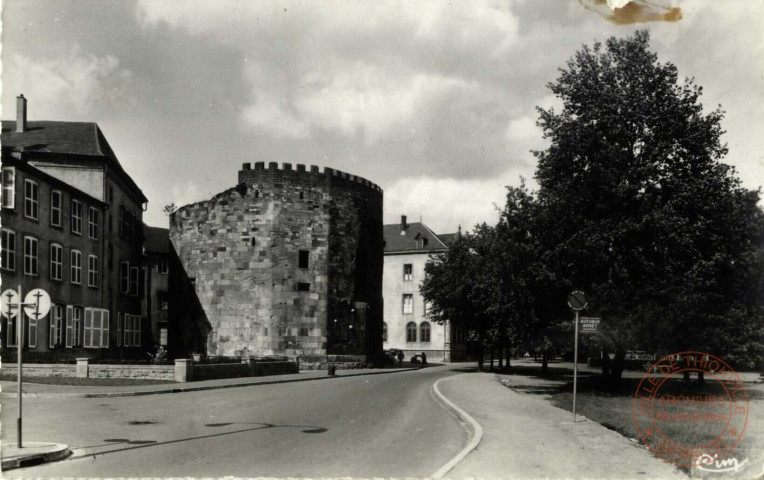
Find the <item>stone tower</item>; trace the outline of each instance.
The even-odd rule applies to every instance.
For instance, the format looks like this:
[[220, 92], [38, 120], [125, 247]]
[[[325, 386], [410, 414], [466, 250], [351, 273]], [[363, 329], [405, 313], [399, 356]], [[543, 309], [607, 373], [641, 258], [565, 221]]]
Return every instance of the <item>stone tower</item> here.
[[179, 342], [174, 345], [175, 354], [196, 353], [225, 356], [297, 355], [304, 356], [346, 355], [363, 356], [368, 360], [382, 352], [382, 268], [383, 264], [382, 189], [367, 180], [327, 167], [322, 172], [315, 166], [283, 164], [256, 162], [253, 167], [247, 162], [239, 173], [238, 185], [205, 201], [182, 207], [171, 215], [170, 236], [178, 271], [171, 280], [171, 329], [180, 331]]

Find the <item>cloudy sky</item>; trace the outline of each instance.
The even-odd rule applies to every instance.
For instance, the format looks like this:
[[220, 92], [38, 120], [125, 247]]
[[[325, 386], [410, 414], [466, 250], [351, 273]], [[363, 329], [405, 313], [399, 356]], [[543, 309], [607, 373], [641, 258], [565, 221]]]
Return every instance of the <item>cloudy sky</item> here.
[[724, 124], [730, 151], [727, 161], [737, 167], [745, 186], [756, 189], [764, 183], [764, 0], [653, 0], [647, 9], [635, 4], [614, 14], [602, 0], [316, 1], [4, 0], [2, 43], [3, 119], [14, 118], [14, 97], [21, 92], [29, 99], [30, 120], [97, 121], [124, 166], [151, 201], [144, 220], [151, 225], [167, 226], [162, 208], [171, 202], [180, 205], [204, 199], [235, 184], [242, 162], [269, 161], [325, 165], [368, 178], [385, 190], [385, 222], [394, 223], [402, 213], [443, 233], [497, 218], [494, 204], [502, 204], [505, 185], [517, 185], [521, 176], [532, 182], [535, 160], [529, 150], [545, 147], [536, 121], [535, 105], [550, 106], [555, 102], [545, 85], [556, 77], [557, 69], [583, 44], [648, 27], [654, 50], [704, 87], [703, 103], [710, 109], [721, 103], [727, 114]]

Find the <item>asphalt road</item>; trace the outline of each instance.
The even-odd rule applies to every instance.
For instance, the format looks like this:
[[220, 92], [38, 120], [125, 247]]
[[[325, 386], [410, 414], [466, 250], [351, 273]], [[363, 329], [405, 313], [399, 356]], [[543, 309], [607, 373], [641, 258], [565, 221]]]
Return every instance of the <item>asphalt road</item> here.
[[[3, 472], [5, 478], [42, 476], [129, 477], [209, 476], [278, 477], [427, 477], [453, 457], [467, 443], [467, 434], [463, 426], [433, 398], [430, 388], [437, 379], [453, 374], [458, 367], [445, 366], [400, 373], [152, 396], [90, 399], [76, 398], [24, 398], [24, 440], [67, 443], [75, 455], [64, 461]], [[0, 416], [5, 440], [15, 439], [16, 401], [4, 397]]]

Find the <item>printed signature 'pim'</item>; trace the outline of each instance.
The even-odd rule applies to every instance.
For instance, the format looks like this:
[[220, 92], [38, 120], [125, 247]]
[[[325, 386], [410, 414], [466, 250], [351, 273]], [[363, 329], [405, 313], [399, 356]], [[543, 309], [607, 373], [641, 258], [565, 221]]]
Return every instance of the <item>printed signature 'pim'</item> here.
[[747, 458], [740, 462], [734, 457], [718, 460], [718, 453], [712, 456], [704, 453], [700, 455], [695, 459], [699, 470], [711, 472], [737, 472], [744, 465], [748, 462], [748, 458]]

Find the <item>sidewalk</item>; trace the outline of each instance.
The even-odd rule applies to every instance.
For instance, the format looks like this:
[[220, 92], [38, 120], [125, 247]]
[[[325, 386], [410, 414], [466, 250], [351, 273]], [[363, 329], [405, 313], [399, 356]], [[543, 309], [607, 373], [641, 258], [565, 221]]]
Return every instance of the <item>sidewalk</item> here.
[[688, 478], [681, 471], [653, 456], [649, 451], [615, 432], [579, 416], [579, 421], [573, 425], [570, 412], [551, 406], [541, 398], [513, 391], [499, 383], [491, 373], [470, 373], [447, 378], [440, 383], [439, 389], [446, 397], [473, 417], [483, 427], [483, 438], [478, 447], [444, 476], [448, 478]]
[[[401, 368], [399, 369], [365, 369], [337, 370], [334, 377], [328, 375], [327, 370], [310, 370], [295, 374], [279, 375], [256, 377], [245, 377], [211, 380], [183, 383], [177, 383], [142, 385], [110, 386], [76, 386], [41, 384], [24, 382], [22, 386], [24, 398], [57, 396], [89, 398], [116, 397], [177, 393], [217, 389], [243, 387], [248, 386], [330, 379], [366, 375], [384, 374], [412, 370], [417, 368]], [[0, 398], [17, 398], [17, 383], [13, 381], [0, 381]]]

